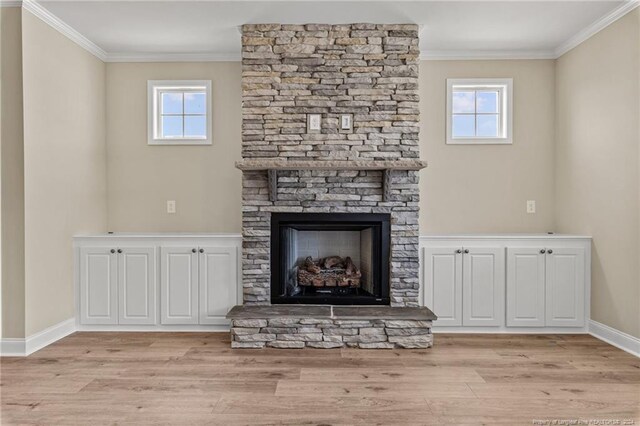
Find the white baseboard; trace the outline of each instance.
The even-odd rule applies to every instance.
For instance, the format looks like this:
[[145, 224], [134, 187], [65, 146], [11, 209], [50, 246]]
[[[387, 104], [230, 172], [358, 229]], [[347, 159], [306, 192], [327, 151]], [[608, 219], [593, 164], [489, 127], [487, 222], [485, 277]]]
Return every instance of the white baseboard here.
[[593, 320], [589, 320], [589, 334], [601, 340], [627, 352], [637, 357], [640, 357], [640, 339], [606, 325]]
[[211, 324], [209, 325], [77, 325], [77, 331], [82, 332], [151, 332], [230, 332], [230, 324]]
[[27, 356], [77, 331], [129, 332], [229, 332], [230, 328], [228, 323], [208, 325], [151, 325], [147, 326], [143, 325], [77, 325], [75, 318], [71, 318], [32, 335], [25, 339], [21, 338], [8, 338], [0, 339], [0, 356], [6, 357], [13, 356]]
[[25, 350], [25, 355], [29, 355], [71, 334], [76, 331], [75, 318], [70, 318], [68, 319], [30, 336], [26, 339]]
[[0, 340], [0, 356], [27, 356], [35, 352], [76, 331], [75, 318], [71, 318], [66, 320], [45, 329], [24, 339], [20, 338], [5, 338]]
[[0, 340], [0, 356], [6, 357], [10, 357], [25, 356], [25, 338], [4, 338]]
[[448, 326], [439, 326], [434, 325], [431, 330], [435, 335], [440, 333], [445, 334], [449, 333], [454, 334], [587, 334], [588, 332], [586, 327], [507, 327], [503, 326], [499, 327], [492, 327]]

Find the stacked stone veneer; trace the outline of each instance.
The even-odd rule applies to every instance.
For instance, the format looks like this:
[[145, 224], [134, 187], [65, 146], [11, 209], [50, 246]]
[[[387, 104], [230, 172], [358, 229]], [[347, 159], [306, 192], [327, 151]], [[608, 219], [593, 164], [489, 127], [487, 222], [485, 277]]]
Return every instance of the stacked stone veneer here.
[[[418, 171], [391, 171], [387, 198], [383, 201], [381, 171], [340, 170], [349, 161], [403, 160], [418, 158], [419, 113], [418, 102], [418, 28], [414, 25], [386, 25], [364, 24], [338, 25], [297, 25], [257, 24], [243, 26], [242, 48], [243, 120], [242, 157], [253, 160], [302, 160], [327, 162], [329, 170], [278, 171], [277, 201], [269, 201], [267, 170], [245, 171], [243, 175], [243, 279], [245, 304], [270, 304], [270, 217], [272, 212], [302, 212], [389, 213], [391, 217], [391, 244], [390, 293], [392, 306], [418, 306]], [[307, 133], [307, 115], [311, 113], [323, 114], [321, 133]], [[339, 114], [352, 114], [353, 130], [339, 130]]]
[[356, 347], [366, 349], [427, 348], [432, 346], [431, 321], [409, 320], [386, 320], [382, 319], [362, 320], [354, 320], [294, 318], [281, 318], [277, 319], [238, 319], [232, 320], [232, 348], [261, 348], [265, 347], [284, 348], [302, 348], [307, 347], [329, 349], [329, 348]]

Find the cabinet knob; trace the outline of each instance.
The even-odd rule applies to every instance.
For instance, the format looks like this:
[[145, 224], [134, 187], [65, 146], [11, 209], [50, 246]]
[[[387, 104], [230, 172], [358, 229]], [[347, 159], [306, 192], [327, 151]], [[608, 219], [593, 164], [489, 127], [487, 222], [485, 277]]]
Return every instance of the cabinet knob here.
[[118, 249], [117, 251], [118, 253], [122, 253], [122, 249]]
[[545, 249], [541, 249], [540, 252], [540, 254], [543, 254], [547, 251]]
[[192, 251], [192, 253], [196, 253], [197, 252], [196, 248], [193, 248]]
[[111, 249], [110, 251], [112, 254], [116, 252], [115, 249]]
[[458, 254], [462, 253], [462, 250], [461, 249], [457, 249], [456, 252]]
[[548, 254], [552, 254], [553, 252], [554, 251], [550, 249], [548, 250], [547, 251]]
[[470, 253], [469, 252], [469, 249], [465, 249], [464, 252], [466, 254]]
[[204, 253], [204, 249], [202, 248], [200, 248], [199, 251], [200, 253]]

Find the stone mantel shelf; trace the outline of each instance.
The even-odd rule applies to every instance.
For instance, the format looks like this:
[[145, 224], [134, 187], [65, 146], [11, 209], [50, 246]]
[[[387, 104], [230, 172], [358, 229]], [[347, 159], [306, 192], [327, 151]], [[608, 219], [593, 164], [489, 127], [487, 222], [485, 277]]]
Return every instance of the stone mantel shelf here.
[[236, 161], [236, 168], [245, 171], [270, 170], [374, 170], [421, 170], [427, 166], [427, 161], [415, 159], [391, 160], [385, 160], [381, 161], [377, 160], [322, 161], [310, 160], [306, 161], [278, 160], [250, 160], [246, 159], [241, 161]]
[[417, 159], [391, 160], [384, 161], [368, 160], [334, 161], [319, 161], [265, 160], [245, 160], [236, 162], [236, 168], [245, 171], [252, 171], [267, 170], [269, 182], [269, 199], [273, 202], [278, 200], [277, 191], [277, 175], [278, 171], [291, 170], [336, 170], [340, 171], [351, 170], [382, 170], [383, 197], [383, 201], [387, 201], [390, 195], [389, 184], [391, 171], [396, 170], [405, 170], [416, 171], [426, 167], [427, 165], [426, 161]]

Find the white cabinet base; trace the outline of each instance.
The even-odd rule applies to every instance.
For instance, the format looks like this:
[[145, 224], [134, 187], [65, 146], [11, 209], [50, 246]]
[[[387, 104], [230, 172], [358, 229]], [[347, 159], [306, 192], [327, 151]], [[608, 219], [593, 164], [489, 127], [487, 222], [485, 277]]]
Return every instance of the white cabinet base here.
[[545, 249], [537, 247], [513, 247], [507, 249], [507, 285], [506, 292], [507, 302], [506, 307], [507, 311], [506, 324], [511, 327], [545, 327]]
[[161, 275], [161, 324], [198, 324], [198, 259], [196, 245], [189, 247], [161, 247]]
[[438, 317], [433, 326], [433, 331], [448, 332], [509, 333], [586, 333], [590, 316], [591, 237], [554, 234], [515, 235], [455, 235], [420, 237], [421, 283], [421, 299]]
[[438, 323], [442, 325], [457, 326], [462, 326], [462, 252], [459, 248], [449, 247], [429, 246], [421, 250], [421, 257], [423, 282], [433, 282], [434, 285], [424, 289], [425, 293], [425, 305], [434, 311], [438, 312]]
[[227, 311], [242, 301], [241, 269], [240, 256], [243, 238], [236, 234], [110, 234], [102, 235], [74, 237], [74, 246], [77, 325], [79, 331], [228, 331], [229, 321], [225, 318]]
[[472, 247], [464, 246], [463, 257], [463, 326], [500, 326], [504, 324], [504, 311], [505, 307], [504, 298], [505, 277], [504, 264], [504, 247]]

